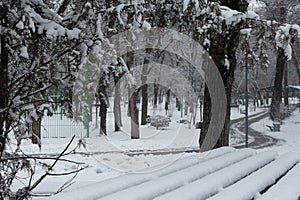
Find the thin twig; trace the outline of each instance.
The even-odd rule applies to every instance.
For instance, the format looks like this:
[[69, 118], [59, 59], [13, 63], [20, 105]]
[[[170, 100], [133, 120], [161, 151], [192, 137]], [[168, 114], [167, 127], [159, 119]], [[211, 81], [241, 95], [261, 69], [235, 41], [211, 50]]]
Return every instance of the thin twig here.
[[[48, 157], [30, 156], [24, 155], [26, 156], [20, 156], [5, 158], [2, 159], [2, 161], [14, 160], [25, 159], [41, 160], [55, 160], [58, 158]], [[78, 162], [67, 159], [60, 158], [59, 161], [63, 162], [67, 162], [80, 165], [82, 164], [86, 164], [82, 162]], [[66, 155], [65, 153], [64, 155]]]
[[58, 189], [55, 194], [61, 193], [60, 192], [74, 184], [74, 182], [72, 182], [78, 174], [77, 172], [74, 176], [67, 181], [59, 188]]
[[60, 154], [51, 166], [49, 167], [47, 172], [45, 172], [45, 174], [40, 177], [32, 186], [29, 186], [29, 190], [28, 190], [29, 192], [36, 188], [43, 180], [45, 178], [49, 175], [49, 171], [52, 171], [54, 167], [59, 160], [64, 154], [67, 150], [73, 141], [75, 137], [75, 135], [73, 135], [72, 139], [70, 141], [63, 151]]
[[[30, 196], [35, 197], [49, 197], [59, 193], [69, 187], [75, 183], [73, 182], [72, 182], [78, 174], [79, 171], [75, 172], [76, 171], [72, 171], [76, 174], [74, 176], [67, 181], [59, 188], [57, 190], [55, 193], [47, 194], [33, 194]], [[80, 171], [84, 169], [85, 168], [81, 168]]]
[[48, 176], [64, 176], [72, 174], [77, 173], [85, 169], [86, 168], [80, 168], [80, 169], [68, 172], [62, 173], [47, 173]]

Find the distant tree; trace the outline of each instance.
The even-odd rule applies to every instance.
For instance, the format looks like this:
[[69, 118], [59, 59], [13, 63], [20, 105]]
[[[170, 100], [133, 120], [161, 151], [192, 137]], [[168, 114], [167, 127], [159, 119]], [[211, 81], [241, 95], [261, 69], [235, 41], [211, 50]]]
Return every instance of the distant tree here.
[[121, 126], [122, 126], [121, 106], [120, 104], [121, 102], [121, 83], [120, 81], [122, 77], [125, 73], [125, 70], [124, 61], [119, 58], [118, 65], [113, 68], [112, 71], [114, 83], [114, 109], [113, 107], [115, 126], [115, 131], [119, 131]]
[[141, 81], [142, 86], [141, 90], [142, 96], [142, 108], [141, 125], [143, 125], [147, 124], [148, 108], [148, 91], [147, 76], [149, 72], [148, 71], [147, 61], [145, 61], [143, 66], [142, 67]]
[[292, 59], [293, 65], [295, 68], [298, 79], [298, 85], [300, 85], [300, 67], [298, 59], [299, 61], [299, 53], [298, 53], [300, 48], [299, 45], [299, 41], [295, 41], [293, 48], [294, 47], [293, 55], [292, 53]]
[[[274, 87], [272, 96], [272, 100], [270, 112], [270, 116], [272, 120], [280, 120], [284, 117], [281, 112], [280, 106], [282, 102], [282, 95], [284, 91], [285, 103], [287, 106], [288, 102], [288, 95], [287, 86], [288, 82], [287, 71], [287, 62], [292, 59], [292, 48], [295, 38], [297, 35], [297, 31], [290, 25], [283, 25], [277, 29], [276, 35], [275, 42], [277, 50], [277, 57], [275, 77], [274, 83]], [[294, 13], [290, 13], [289, 10], [290, 10], [299, 4], [294, 1], [281, 1], [265, 0], [268, 11], [266, 16], [268, 19], [275, 20], [279, 23], [291, 23], [287, 21], [289, 16]], [[284, 83], [285, 87], [283, 89], [283, 80], [285, 80]]]
[[106, 126], [107, 120], [107, 109], [109, 106], [108, 90], [109, 82], [108, 78], [109, 76], [107, 72], [103, 71], [101, 76], [99, 80], [98, 91], [97, 97], [99, 98], [100, 108], [100, 114], [99, 112], [100, 118], [100, 134], [108, 135], [107, 134]]

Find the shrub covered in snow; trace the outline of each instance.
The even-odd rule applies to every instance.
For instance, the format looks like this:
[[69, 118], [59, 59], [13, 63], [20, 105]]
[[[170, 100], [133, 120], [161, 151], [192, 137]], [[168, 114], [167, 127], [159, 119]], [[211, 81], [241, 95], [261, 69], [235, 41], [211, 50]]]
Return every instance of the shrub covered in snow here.
[[159, 115], [155, 115], [155, 116], [150, 117], [150, 124], [158, 129], [160, 127], [168, 127], [170, 122], [171, 121], [169, 117], [167, 117]]

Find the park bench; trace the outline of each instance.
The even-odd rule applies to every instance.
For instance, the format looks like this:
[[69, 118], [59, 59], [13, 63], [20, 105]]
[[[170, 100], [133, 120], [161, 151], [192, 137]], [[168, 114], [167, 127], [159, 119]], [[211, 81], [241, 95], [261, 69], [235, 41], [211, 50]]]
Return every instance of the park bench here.
[[[258, 152], [252, 149], [247, 149], [237, 150], [233, 148], [225, 147], [204, 153], [179, 159], [170, 165], [151, 172], [143, 173], [128, 173], [121, 176], [80, 188], [74, 191], [64, 192], [54, 197], [53, 199], [63, 199], [71, 194], [79, 200], [84, 199], [91, 199], [112, 200], [110, 199], [137, 200], [143, 199], [170, 200], [206, 199], [215, 200], [243, 200], [247, 199], [274, 200], [297, 200], [300, 195], [300, 162], [299, 155], [295, 153], [284, 154], [279, 157], [276, 152], [268, 151]], [[91, 192], [87, 194], [82, 192], [86, 190]]]
[[202, 129], [203, 127], [203, 122], [197, 122], [195, 126], [196, 129]]
[[272, 126], [268, 125], [266, 125], [270, 130], [271, 131], [276, 132], [280, 132], [280, 127], [281, 123], [278, 121], [274, 121]]

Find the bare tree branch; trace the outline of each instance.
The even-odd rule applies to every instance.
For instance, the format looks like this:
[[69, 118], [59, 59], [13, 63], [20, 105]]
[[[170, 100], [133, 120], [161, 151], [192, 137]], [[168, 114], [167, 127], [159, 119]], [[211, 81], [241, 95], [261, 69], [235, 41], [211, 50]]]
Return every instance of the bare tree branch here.
[[29, 192], [36, 188], [43, 180], [44, 179], [49, 175], [49, 171], [53, 170], [54, 166], [56, 165], [59, 160], [64, 154], [70, 146], [72, 143], [75, 137], [75, 135], [73, 135], [72, 139], [70, 141], [63, 151], [60, 154], [54, 162], [49, 168], [47, 172], [45, 172], [45, 174], [40, 177], [32, 186], [29, 186], [28, 192]]

